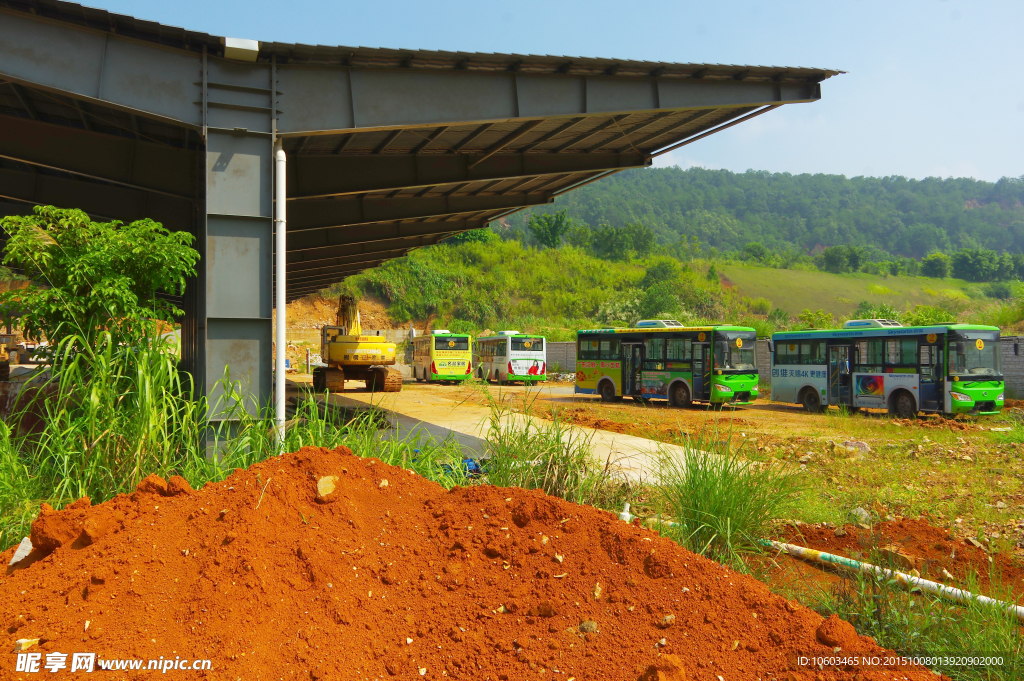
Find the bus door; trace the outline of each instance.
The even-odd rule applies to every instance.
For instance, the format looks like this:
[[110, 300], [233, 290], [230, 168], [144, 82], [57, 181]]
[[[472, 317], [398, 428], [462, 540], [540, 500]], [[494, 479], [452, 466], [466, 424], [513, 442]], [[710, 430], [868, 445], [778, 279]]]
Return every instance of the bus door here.
[[922, 410], [927, 411], [935, 410], [940, 412], [944, 407], [944, 379], [945, 375], [942, 346], [936, 342], [930, 344], [922, 342], [919, 348], [919, 397]]
[[642, 342], [621, 342], [622, 368], [622, 396], [642, 395], [642, 377], [644, 349]]
[[841, 405], [853, 406], [851, 363], [851, 346], [830, 346], [828, 350], [829, 354], [828, 377], [828, 404]]
[[713, 360], [710, 343], [693, 343], [692, 348], [692, 380], [693, 394], [692, 399], [704, 400], [709, 399], [711, 391], [711, 376]]

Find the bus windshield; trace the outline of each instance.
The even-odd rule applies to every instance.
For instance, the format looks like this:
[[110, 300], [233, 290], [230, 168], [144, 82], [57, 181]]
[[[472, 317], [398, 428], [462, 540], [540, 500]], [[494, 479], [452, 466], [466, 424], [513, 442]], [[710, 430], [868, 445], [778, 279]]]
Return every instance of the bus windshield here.
[[464, 351], [469, 349], [469, 338], [465, 336], [461, 337], [447, 337], [439, 336], [434, 338], [434, 350], [459, 350]]
[[542, 352], [544, 348], [544, 338], [523, 338], [513, 337], [511, 340], [511, 350], [517, 352]]
[[950, 373], [954, 375], [978, 377], [997, 376], [1001, 375], [1000, 356], [998, 345], [998, 341], [989, 339], [951, 339], [950, 346]]
[[715, 345], [715, 355], [716, 363], [720, 368], [744, 371], [752, 371], [756, 369], [756, 335], [752, 333], [748, 334], [742, 333], [723, 333], [718, 336], [718, 341]]

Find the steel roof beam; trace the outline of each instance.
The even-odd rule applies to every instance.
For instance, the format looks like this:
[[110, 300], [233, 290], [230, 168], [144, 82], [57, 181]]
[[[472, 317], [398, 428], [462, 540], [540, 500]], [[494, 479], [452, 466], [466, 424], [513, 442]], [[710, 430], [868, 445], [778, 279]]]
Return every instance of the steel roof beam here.
[[287, 282], [300, 285], [304, 283], [321, 279], [326, 276], [335, 276], [374, 267], [384, 263], [387, 259], [378, 259], [341, 266], [331, 267], [315, 268], [294, 273], [289, 269], [287, 276]]
[[560, 153], [577, 145], [615, 125], [629, 116], [630, 114], [614, 116], [591, 130], [575, 137], [571, 140], [550, 151], [553, 153]]
[[573, 172], [584, 172], [647, 166], [651, 163], [643, 154], [633, 153], [613, 154], [540, 154], [506, 153], [497, 154], [473, 167], [469, 166], [466, 156], [451, 154], [368, 156], [344, 155], [294, 155], [289, 157], [288, 189], [294, 193], [288, 201], [299, 201], [374, 192], [386, 193], [399, 189], [431, 188], [455, 183], [516, 179]]
[[434, 243], [433, 239], [436, 235], [482, 227], [486, 222], [461, 220], [436, 223], [412, 222], [380, 223], [367, 230], [364, 226], [352, 227], [343, 227], [305, 232], [288, 236], [288, 252], [306, 251], [309, 256], [320, 257], [346, 255], [363, 252], [370, 243], [383, 250], [392, 250]]
[[42, 167], [46, 167], [131, 188], [188, 198], [195, 194], [195, 152], [155, 143], [35, 121], [12, 116], [0, 116], [0, 125], [4, 133], [0, 138], [0, 156]]
[[[820, 98], [820, 84], [804, 82], [782, 83], [750, 80], [705, 80], [571, 75], [536, 75], [520, 72], [421, 71], [412, 69], [312, 69], [283, 65], [278, 68], [279, 88], [282, 92], [279, 131], [285, 135], [358, 129], [417, 128], [530, 120], [539, 118], [618, 115], [622, 112], [636, 112], [752, 106], [813, 101]], [[459, 148], [465, 147], [472, 140], [464, 139]]]
[[[681, 129], [697, 122], [721, 113], [720, 109], [711, 109], [709, 110], [697, 111], [687, 116], [682, 120], [662, 130], [651, 133], [637, 140], [634, 140], [619, 148], [619, 153], [628, 149], [636, 147], [640, 147], [658, 138], [670, 135]], [[740, 115], [746, 111], [736, 111], [736, 115]]]
[[296, 253], [290, 252], [286, 254], [287, 264], [288, 273], [314, 268], [332, 266], [362, 262], [372, 255], [385, 259], [400, 257], [405, 249], [376, 249], [368, 252], [364, 247], [363, 252], [345, 256], [329, 257], [315, 257], [315, 252], [308, 251]]
[[32, 120], [38, 120], [39, 116], [31, 102], [21, 86], [12, 82], [5, 83], [13, 90], [17, 98], [21, 104], [26, 110]]
[[145, 218], [150, 218], [163, 224], [170, 230], [190, 230], [194, 215], [193, 203], [189, 201], [116, 185], [104, 184], [39, 172], [25, 172], [9, 169], [0, 169], [0, 193], [14, 200], [35, 205], [52, 205], [63, 208], [78, 208], [93, 216], [109, 220], [116, 219], [128, 222]]
[[334, 227], [362, 225], [405, 220], [416, 220], [475, 212], [539, 205], [551, 202], [551, 195], [544, 193], [531, 192], [481, 196], [437, 196], [384, 198], [362, 197], [350, 197], [296, 202], [288, 208], [288, 234]]

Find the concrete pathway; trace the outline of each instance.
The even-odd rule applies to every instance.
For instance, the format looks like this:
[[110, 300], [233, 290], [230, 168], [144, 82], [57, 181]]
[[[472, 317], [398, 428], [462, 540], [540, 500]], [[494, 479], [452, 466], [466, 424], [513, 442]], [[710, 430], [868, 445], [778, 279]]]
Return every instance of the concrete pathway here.
[[[372, 394], [360, 391], [354, 391], [330, 395], [330, 401], [339, 406], [354, 408], [372, 405], [382, 409], [387, 415], [392, 427], [386, 437], [399, 438], [420, 436], [438, 441], [453, 438], [473, 457], [486, 456], [487, 431], [491, 425], [491, 413], [489, 408], [459, 400], [450, 387], [406, 383], [401, 392]], [[635, 480], [649, 480], [656, 476], [658, 451], [677, 456], [683, 454], [680, 447], [643, 438], [580, 426], [567, 426], [563, 441], [573, 438], [588, 438], [594, 458], [602, 465], [607, 465], [621, 476]], [[573, 395], [572, 386], [544, 385], [534, 389], [557, 395]], [[509, 419], [527, 418], [519, 414], [510, 414], [502, 418], [502, 426], [512, 425]], [[550, 426], [550, 421], [531, 417], [537, 427]], [[497, 388], [491, 387], [492, 394], [496, 394]]]

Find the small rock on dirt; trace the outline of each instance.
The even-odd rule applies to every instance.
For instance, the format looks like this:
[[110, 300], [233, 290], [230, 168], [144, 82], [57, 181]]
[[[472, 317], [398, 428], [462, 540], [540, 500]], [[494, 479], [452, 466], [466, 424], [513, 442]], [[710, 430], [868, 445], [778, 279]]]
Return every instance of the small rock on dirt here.
[[148, 494], [158, 494], [165, 497], [168, 493], [168, 486], [166, 481], [158, 475], [152, 474], [143, 479], [138, 485], [136, 489], [137, 492]]
[[879, 553], [883, 561], [906, 571], [915, 569], [917, 563], [917, 559], [903, 552], [897, 546], [889, 544], [879, 548]]
[[983, 544], [976, 539], [977, 538], [969, 537], [964, 541], [971, 546], [977, 548], [983, 548]]
[[578, 628], [581, 633], [598, 633], [598, 626], [596, 622], [592, 620], [586, 620], [581, 622]]
[[869, 524], [871, 521], [871, 515], [868, 511], [861, 507], [857, 507], [850, 511], [849, 515], [857, 522], [863, 524]]
[[320, 477], [317, 482], [317, 495], [316, 500], [321, 503], [328, 503], [333, 500], [333, 495], [336, 489], [339, 478], [334, 475]]
[[866, 442], [860, 441], [844, 441], [843, 444], [848, 450], [857, 451], [861, 453], [867, 453], [871, 452], [871, 448]]
[[663, 655], [654, 663], [647, 668], [640, 677], [638, 681], [686, 681], [686, 672], [680, 657], [673, 655]]
[[842, 527], [839, 527], [834, 530], [834, 536], [838, 538], [845, 537], [849, 534], [846, 529]]
[[178, 475], [175, 475], [167, 480], [167, 488], [169, 496], [174, 496], [192, 494], [194, 490], [186, 479]]
[[675, 615], [669, 614], [662, 617], [657, 626], [662, 629], [666, 629], [672, 626], [675, 622]]
[[812, 455], [809, 453], [804, 455], [799, 458], [799, 463], [804, 464], [805, 464], [809, 463], [812, 459]]
[[839, 647], [848, 650], [859, 642], [858, 634], [852, 625], [836, 615], [832, 614], [820, 624], [816, 631], [818, 641], [830, 647]]

